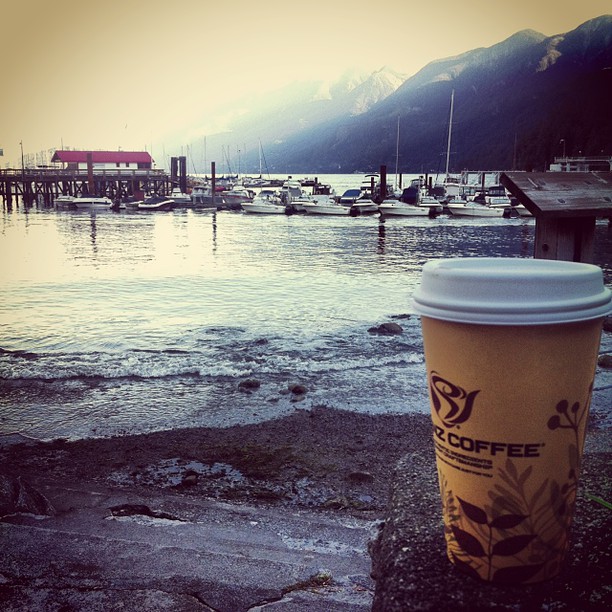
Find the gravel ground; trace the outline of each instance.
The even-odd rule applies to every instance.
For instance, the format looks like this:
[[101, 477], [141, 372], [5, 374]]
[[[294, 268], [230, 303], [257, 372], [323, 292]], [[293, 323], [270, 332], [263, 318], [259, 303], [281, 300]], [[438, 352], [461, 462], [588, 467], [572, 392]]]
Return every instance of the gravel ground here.
[[[532, 587], [519, 593], [478, 584], [459, 575], [445, 558], [439, 499], [429, 416], [418, 414], [372, 416], [319, 407], [264, 423], [220, 429], [195, 428], [116, 438], [42, 443], [30, 440], [6, 439], [0, 445], [0, 473], [38, 484], [51, 481], [96, 483], [139, 495], [164, 493], [187, 498], [205, 498], [258, 507], [306, 508], [340, 520], [348, 516], [380, 521], [379, 536], [370, 545], [376, 582], [374, 610], [453, 609], [581, 610], [602, 609], [609, 604], [610, 588], [607, 573], [609, 554], [606, 544], [610, 526], [610, 511], [591, 496], [609, 500], [610, 431], [602, 415], [591, 414], [569, 563], [561, 576], [542, 587]], [[0, 515], [7, 513], [6, 502], [0, 499]], [[451, 589], [452, 600], [442, 596]]]

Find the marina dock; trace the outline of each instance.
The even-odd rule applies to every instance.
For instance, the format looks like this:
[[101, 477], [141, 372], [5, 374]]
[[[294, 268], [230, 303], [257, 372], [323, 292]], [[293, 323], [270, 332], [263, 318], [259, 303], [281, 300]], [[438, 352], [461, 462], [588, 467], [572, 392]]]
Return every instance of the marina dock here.
[[26, 206], [40, 200], [46, 205], [52, 205], [54, 200], [61, 195], [81, 196], [90, 195], [106, 196], [113, 200], [119, 199], [143, 192], [159, 195], [165, 195], [171, 191], [173, 184], [171, 176], [163, 170], [147, 169], [86, 170], [74, 169], [23, 168], [0, 170], [0, 197], [4, 205], [10, 207], [20, 197]]

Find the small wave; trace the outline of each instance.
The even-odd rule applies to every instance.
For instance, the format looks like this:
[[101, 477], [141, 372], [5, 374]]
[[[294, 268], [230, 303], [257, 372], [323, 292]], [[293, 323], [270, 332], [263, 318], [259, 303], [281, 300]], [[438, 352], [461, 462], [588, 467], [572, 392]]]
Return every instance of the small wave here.
[[148, 351], [134, 350], [126, 354], [118, 355], [111, 353], [78, 353], [37, 355], [37, 359], [25, 359], [18, 353], [0, 354], [0, 380], [9, 381], [29, 381], [86, 380], [157, 379], [173, 377], [238, 377], [248, 375], [253, 371], [253, 364], [248, 361], [235, 361], [220, 354], [206, 354], [177, 350]]
[[15, 358], [29, 360], [35, 360], [39, 358], [39, 356], [37, 353], [23, 350], [11, 350], [5, 349], [0, 347], [0, 356], [5, 355], [11, 357], [11, 356]]

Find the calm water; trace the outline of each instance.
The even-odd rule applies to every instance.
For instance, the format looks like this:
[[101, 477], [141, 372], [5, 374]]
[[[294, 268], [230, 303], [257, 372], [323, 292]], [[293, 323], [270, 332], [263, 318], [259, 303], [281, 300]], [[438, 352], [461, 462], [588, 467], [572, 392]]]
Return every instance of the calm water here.
[[[178, 211], [167, 213], [80, 213], [17, 209], [0, 216], [0, 240], [2, 299], [0, 306], [0, 433], [18, 432], [39, 438], [102, 436], [188, 426], [220, 426], [264, 420], [317, 404], [372, 413], [428, 410], [419, 322], [417, 317], [397, 319], [406, 331], [402, 336], [385, 337], [368, 334], [370, 327], [411, 312], [410, 297], [418, 281], [422, 264], [430, 258], [473, 255], [531, 257], [535, 224], [533, 220], [391, 219], [382, 224], [378, 217], [350, 218], [249, 215], [233, 212]], [[608, 285], [612, 280], [612, 233], [604, 223], [597, 225], [597, 263], [603, 267]], [[593, 409], [603, 408], [609, 403], [612, 375], [598, 371]], [[361, 176], [320, 176], [339, 190], [360, 185]], [[292, 404], [287, 384], [301, 382], [309, 389], [305, 401]], [[251, 376], [261, 381], [261, 388], [253, 394], [240, 393], [238, 383]], [[612, 342], [604, 336], [603, 351], [612, 352]]]

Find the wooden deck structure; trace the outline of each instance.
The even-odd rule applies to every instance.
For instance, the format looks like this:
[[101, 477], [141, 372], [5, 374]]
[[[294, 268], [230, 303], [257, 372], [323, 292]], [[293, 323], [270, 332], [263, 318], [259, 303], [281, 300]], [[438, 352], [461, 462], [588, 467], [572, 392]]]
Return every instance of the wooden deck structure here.
[[106, 196], [114, 200], [123, 198], [142, 192], [164, 195], [170, 191], [170, 180], [165, 171], [156, 170], [102, 171], [93, 173], [71, 170], [41, 169], [25, 169], [24, 170], [14, 169], [0, 170], [0, 198], [9, 208], [17, 198], [21, 197], [25, 205], [30, 205], [35, 201], [42, 201], [46, 205], [51, 205], [59, 195], [81, 196], [86, 195]]
[[108, 197], [114, 201], [131, 196], [141, 197], [146, 194], [167, 196], [174, 187], [180, 187], [183, 192], [187, 190], [186, 157], [171, 158], [171, 172], [169, 176], [165, 170], [147, 169], [96, 169], [91, 162], [86, 169], [30, 168], [0, 170], [0, 198], [5, 206], [10, 207], [20, 197], [27, 207], [40, 200], [45, 205], [51, 206], [59, 195], [83, 196], [91, 195]]
[[612, 172], [548, 172], [544, 173], [508, 172], [500, 176], [501, 183], [534, 215], [536, 222], [534, 257], [542, 259], [555, 259], [588, 263], [592, 263], [595, 226], [596, 218], [608, 218], [612, 223]]

